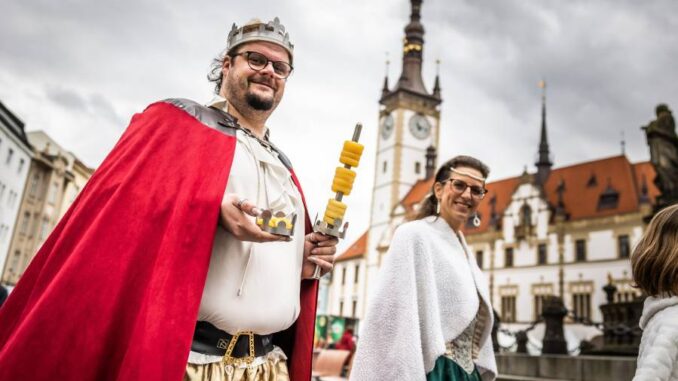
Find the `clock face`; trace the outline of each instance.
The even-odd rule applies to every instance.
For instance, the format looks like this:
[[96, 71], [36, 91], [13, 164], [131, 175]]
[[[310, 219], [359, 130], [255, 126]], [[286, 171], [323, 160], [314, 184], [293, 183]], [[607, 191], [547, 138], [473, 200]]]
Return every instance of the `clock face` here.
[[381, 134], [383, 139], [388, 139], [391, 135], [394, 129], [394, 120], [392, 115], [391, 114], [387, 114], [382, 120], [381, 127]]
[[425, 116], [421, 114], [416, 114], [409, 120], [409, 129], [413, 136], [419, 139], [424, 139], [430, 136], [431, 130], [431, 124]]

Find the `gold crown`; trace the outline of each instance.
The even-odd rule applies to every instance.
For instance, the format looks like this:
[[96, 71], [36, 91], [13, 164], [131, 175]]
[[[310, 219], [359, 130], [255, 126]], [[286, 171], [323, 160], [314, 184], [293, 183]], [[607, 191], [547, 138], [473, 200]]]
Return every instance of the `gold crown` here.
[[256, 224], [264, 231], [274, 234], [286, 236], [293, 236], [297, 217], [296, 213], [292, 213], [288, 215], [280, 211], [274, 213], [274, 212], [268, 209], [263, 209], [256, 218]]
[[252, 19], [241, 27], [239, 27], [234, 23], [227, 39], [227, 51], [229, 52], [236, 47], [247, 42], [262, 41], [273, 43], [283, 47], [289, 54], [291, 59], [293, 55], [294, 45], [290, 42], [289, 35], [285, 30], [285, 26], [280, 23], [279, 17], [275, 17], [274, 20], [265, 23], [258, 19]]

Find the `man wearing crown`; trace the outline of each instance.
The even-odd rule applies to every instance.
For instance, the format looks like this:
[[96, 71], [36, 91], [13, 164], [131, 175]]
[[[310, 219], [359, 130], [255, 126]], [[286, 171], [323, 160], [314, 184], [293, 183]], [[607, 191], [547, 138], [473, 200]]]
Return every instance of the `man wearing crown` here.
[[[174, 380], [235, 381], [310, 380], [317, 283], [313, 276], [316, 264], [325, 272], [331, 270], [337, 240], [312, 232], [300, 186], [289, 161], [270, 140], [266, 121], [281, 100], [293, 63], [293, 44], [277, 18], [267, 24], [255, 19], [239, 28], [234, 25], [228, 37], [227, 48], [209, 77], [217, 83], [215, 97], [206, 107], [186, 99], [171, 99], [153, 104], [133, 117], [129, 127], [42, 247], [0, 311], [0, 380]], [[264, 211], [286, 222], [273, 229], [258, 226], [253, 219]], [[291, 226], [294, 220], [304, 221], [304, 226]]]

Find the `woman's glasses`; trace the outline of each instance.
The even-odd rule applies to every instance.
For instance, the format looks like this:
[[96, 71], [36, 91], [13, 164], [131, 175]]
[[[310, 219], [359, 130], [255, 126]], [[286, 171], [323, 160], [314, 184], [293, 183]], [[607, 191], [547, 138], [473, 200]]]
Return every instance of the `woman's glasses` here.
[[459, 179], [449, 179], [444, 181], [449, 181], [454, 192], [458, 194], [463, 194], [468, 187], [470, 189], [470, 193], [473, 199], [480, 200], [484, 197], [487, 192], [487, 190], [482, 187], [468, 184], [464, 181]]

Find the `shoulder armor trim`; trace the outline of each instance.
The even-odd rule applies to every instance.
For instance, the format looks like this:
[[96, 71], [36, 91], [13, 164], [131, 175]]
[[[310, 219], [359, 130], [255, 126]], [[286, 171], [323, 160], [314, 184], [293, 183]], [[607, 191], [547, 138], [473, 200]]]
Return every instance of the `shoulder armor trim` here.
[[223, 112], [200, 104], [192, 100], [179, 98], [173, 98], [162, 101], [172, 105], [184, 111], [202, 123], [209, 127], [220, 131], [228, 135], [235, 136], [235, 131], [239, 126], [235, 117]]
[[[192, 100], [181, 98], [172, 98], [162, 101], [176, 107], [186, 112], [208, 127], [218, 130], [228, 135], [232, 136], [236, 136], [236, 129], [245, 129], [238, 124], [237, 118], [231, 115], [222, 111], [202, 105]], [[267, 141], [268, 145], [277, 153], [280, 160], [288, 169], [292, 170], [292, 164], [288, 157], [278, 148], [269, 141]]]

